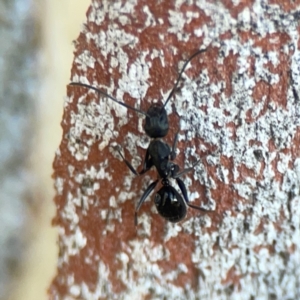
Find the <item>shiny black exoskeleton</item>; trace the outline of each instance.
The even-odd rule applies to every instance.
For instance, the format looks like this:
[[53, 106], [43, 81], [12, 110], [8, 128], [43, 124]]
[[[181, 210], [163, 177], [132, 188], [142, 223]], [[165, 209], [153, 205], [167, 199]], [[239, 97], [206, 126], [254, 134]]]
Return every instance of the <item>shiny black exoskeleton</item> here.
[[[169, 127], [167, 114], [165, 108], [166, 105], [174, 93], [178, 85], [180, 79], [188, 63], [196, 56], [204, 52], [206, 50], [199, 50], [190, 57], [185, 63], [172, 90], [164, 104], [164, 105], [156, 103], [151, 105], [148, 110], [144, 112], [118, 100], [104, 92], [92, 86], [81, 83], [73, 82], [69, 84], [85, 87], [93, 90], [107, 97], [123, 106], [146, 116], [144, 127], [146, 133], [152, 140], [148, 147], [145, 157], [142, 170], [138, 173], [133, 167], [130, 162], [126, 160], [120, 151], [119, 152], [122, 158], [130, 170], [136, 175], [140, 175], [146, 173], [150, 168], [154, 166], [158, 172], [159, 178], [150, 184], [143, 194], [138, 203], [135, 212], [135, 223], [137, 226], [137, 213], [143, 203], [149, 195], [155, 188], [160, 181], [162, 186], [155, 194], [154, 202], [158, 212], [162, 217], [171, 222], [177, 222], [183, 219], [186, 215], [188, 206], [198, 210], [207, 212], [207, 210], [189, 203], [186, 187], [180, 177], [194, 168], [198, 161], [192, 167], [179, 171], [179, 165], [172, 162], [176, 156], [176, 147], [178, 136], [176, 133], [172, 148], [161, 139], [167, 135]], [[169, 180], [170, 178], [175, 179], [178, 185], [182, 195], [171, 186]]]

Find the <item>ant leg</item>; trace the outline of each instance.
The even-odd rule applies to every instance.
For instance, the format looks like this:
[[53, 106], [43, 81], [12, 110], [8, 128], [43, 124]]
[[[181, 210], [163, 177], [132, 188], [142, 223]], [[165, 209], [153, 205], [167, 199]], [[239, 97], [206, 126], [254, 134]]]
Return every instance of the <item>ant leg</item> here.
[[117, 150], [125, 163], [126, 163], [127, 166], [132, 172], [133, 173], [136, 175], [140, 175], [138, 173], [134, 168], [129, 161], [125, 159], [125, 158], [121, 152], [120, 149], [117, 149]]
[[147, 150], [144, 161], [143, 168], [139, 173], [139, 175], [141, 175], [147, 172], [153, 165], [152, 159], [150, 157], [148, 149]]
[[173, 143], [172, 148], [170, 155], [170, 160], [174, 160], [176, 157], [176, 151], [178, 139], [178, 131], [175, 135]]
[[[138, 173], [128, 160], [126, 160], [124, 156], [120, 150], [120, 145], [117, 144], [116, 146], [113, 146], [113, 149], [117, 150], [119, 154], [123, 160], [134, 175], [139, 175]], [[113, 131], [110, 130], [113, 136], [116, 138], [116, 136], [115, 136]], [[74, 85], [78, 85], [77, 84], [74, 84]], [[84, 86], [85, 86], [87, 85], [82, 85]], [[82, 84], [78, 84], [79, 85], [80, 85]]]
[[182, 171], [177, 173], [172, 176], [172, 178], [176, 179], [189, 172], [194, 169], [194, 167], [201, 161], [199, 160], [195, 162], [192, 166], [192, 167], [187, 168], [182, 170]]
[[192, 204], [190, 204], [188, 199], [187, 192], [186, 188], [183, 182], [180, 178], [176, 178], [176, 181], [183, 195], [185, 201], [188, 206], [195, 209], [205, 212], [212, 212], [212, 210], [208, 210]]
[[135, 210], [135, 216], [134, 223], [135, 221], [135, 226], [137, 226], [137, 221], [138, 223], [137, 216], [138, 211], [145, 200], [154, 189], [156, 186], [159, 180], [155, 180], [157, 181], [152, 182], [145, 191], [141, 198], [140, 199], [137, 206]]
[[141, 175], [147, 172], [153, 165], [153, 163], [149, 155], [149, 153], [147, 149], [146, 155], [144, 161], [143, 169], [139, 172], [135, 170], [135, 169], [128, 160], [127, 161], [121, 152], [120, 149], [117, 149], [121, 157], [126, 164], [128, 168], [132, 171], [132, 173], [138, 176], [139, 175]]
[[[202, 158], [198, 160], [194, 163], [193, 163], [192, 167], [186, 168], [181, 171], [177, 173], [177, 171], [176, 171], [172, 174], [172, 178], [176, 179], [189, 172], [194, 169], [194, 168], [201, 160], [202, 159], [206, 158], [208, 156], [212, 154], [206, 154], [208, 155], [203, 156]], [[213, 154], [216, 153], [218, 152], [214, 152]]]

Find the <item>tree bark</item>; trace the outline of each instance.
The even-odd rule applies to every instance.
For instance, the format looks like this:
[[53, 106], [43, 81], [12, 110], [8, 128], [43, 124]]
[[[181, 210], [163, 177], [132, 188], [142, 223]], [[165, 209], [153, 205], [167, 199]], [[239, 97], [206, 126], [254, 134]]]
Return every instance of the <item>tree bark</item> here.
[[[173, 87], [184, 62], [199, 49], [207, 50], [190, 62], [174, 95], [166, 107], [170, 124], [169, 135], [163, 140], [171, 146], [175, 135], [179, 130], [178, 148], [176, 162], [183, 169], [192, 166], [198, 159], [202, 161], [183, 177], [191, 203], [213, 211], [205, 213], [190, 209], [186, 218], [180, 223], [169, 223], [158, 214], [152, 201], [146, 201], [138, 212], [138, 226], [134, 227], [134, 213], [136, 204], [145, 190], [158, 177], [155, 169], [139, 177], [134, 176], [122, 160], [115, 146], [119, 146], [126, 159], [137, 169], [141, 169], [149, 141], [142, 127], [144, 117], [84, 87], [69, 86], [62, 124], [64, 134], [54, 162], [57, 214], [54, 222], [59, 228], [59, 245], [60, 251], [57, 275], [49, 290], [51, 299], [294, 299], [300, 298], [300, 277], [299, 190], [300, 176], [299, 143], [299, 53], [298, 49], [300, 5], [295, 2], [265, 1], [181, 1], [174, 3], [170, 1], [94, 1], [88, 10], [87, 20], [75, 45], [75, 56], [70, 80], [92, 85], [127, 104], [145, 111], [156, 101], [164, 102]], [[148, 197], [153, 201], [155, 191]]]

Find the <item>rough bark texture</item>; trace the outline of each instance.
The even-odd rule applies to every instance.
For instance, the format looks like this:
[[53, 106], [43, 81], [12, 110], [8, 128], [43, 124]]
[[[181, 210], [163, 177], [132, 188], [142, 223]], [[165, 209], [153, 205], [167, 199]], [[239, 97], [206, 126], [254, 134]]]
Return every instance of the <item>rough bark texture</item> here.
[[137, 169], [141, 166], [149, 141], [142, 128], [143, 117], [85, 88], [69, 85], [62, 124], [64, 135], [54, 163], [57, 194], [55, 200], [57, 207], [55, 222], [60, 231], [58, 272], [50, 289], [51, 299], [296, 299], [300, 297], [300, 217], [299, 104], [299, 54], [298, 45], [300, 4], [288, 1], [104, 1], [93, 1], [87, 13], [87, 21], [77, 41], [71, 81], [87, 83], [100, 88], [121, 101], [146, 111], [154, 100], [164, 101], [172, 88], [184, 61], [200, 48], [208, 50], [191, 61], [176, 93], [167, 107], [171, 129], [165, 140], [171, 145], [176, 132], [180, 129], [177, 162], [183, 169], [202, 157], [202, 162], [183, 177], [192, 203], [213, 210], [209, 215], [190, 209], [187, 218], [179, 224], [168, 223], [157, 214], [152, 201], [146, 201], [139, 213], [139, 223], [136, 229], [133, 221], [135, 205], [147, 187], [157, 176], [155, 170], [135, 178], [112, 146], [120, 144], [127, 158]]

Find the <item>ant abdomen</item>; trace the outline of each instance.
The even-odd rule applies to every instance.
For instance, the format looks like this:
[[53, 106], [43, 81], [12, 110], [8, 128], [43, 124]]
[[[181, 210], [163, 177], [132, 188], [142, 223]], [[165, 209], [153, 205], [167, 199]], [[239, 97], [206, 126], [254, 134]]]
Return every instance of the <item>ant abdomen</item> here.
[[177, 192], [175, 188], [169, 185], [164, 185], [155, 195], [154, 201], [158, 212], [162, 217], [171, 222], [175, 223], [180, 221], [186, 217], [187, 211], [187, 206], [181, 195]]

